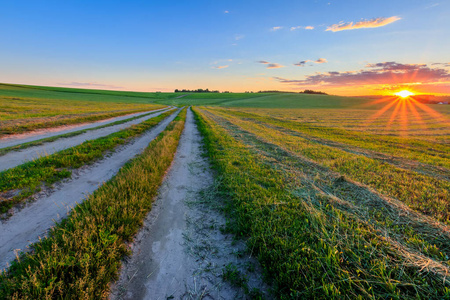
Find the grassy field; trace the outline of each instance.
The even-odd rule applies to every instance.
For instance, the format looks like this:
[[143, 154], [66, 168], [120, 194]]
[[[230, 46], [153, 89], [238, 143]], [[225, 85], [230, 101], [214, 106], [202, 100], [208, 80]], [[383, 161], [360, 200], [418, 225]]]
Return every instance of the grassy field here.
[[88, 93], [83, 91], [62, 89], [51, 90], [30, 87], [0, 84], [0, 137], [12, 134], [25, 132], [37, 129], [99, 120], [142, 111], [158, 109], [165, 106], [158, 104], [152, 104], [149, 98], [129, 97], [125, 95], [103, 94], [99, 92], [93, 93]]
[[437, 299], [449, 297], [450, 287], [448, 279], [450, 244], [448, 209], [449, 205], [449, 181], [409, 170], [362, 155], [354, 154], [310, 140], [272, 128], [270, 124], [265, 124], [227, 110], [215, 108], [206, 110], [197, 109], [210, 156], [222, 180], [223, 193], [230, 201], [231, 231], [248, 239], [249, 248], [257, 251], [260, 262], [273, 279], [281, 298], [413, 298], [430, 298]]
[[142, 155], [134, 159], [121, 169], [115, 177], [101, 187], [85, 201], [74, 208], [69, 217], [52, 228], [48, 237], [33, 245], [33, 252], [23, 254], [19, 261], [13, 263], [6, 273], [0, 274], [0, 299], [101, 299], [107, 297], [109, 282], [117, 277], [120, 266], [120, 260], [129, 252], [126, 245], [133, 237], [140, 227], [147, 213], [151, 208], [154, 197], [166, 171], [173, 159], [184, 125], [186, 114], [185, 108], [156, 139], [151, 142]]

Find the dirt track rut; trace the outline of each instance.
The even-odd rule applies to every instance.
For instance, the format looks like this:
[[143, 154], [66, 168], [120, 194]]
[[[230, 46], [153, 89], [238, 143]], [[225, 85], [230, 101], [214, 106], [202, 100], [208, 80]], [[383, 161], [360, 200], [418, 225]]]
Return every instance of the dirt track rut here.
[[76, 204], [83, 201], [86, 196], [96, 190], [99, 185], [113, 177], [126, 162], [143, 151], [150, 141], [154, 139], [175, 117], [178, 113], [174, 113], [155, 127], [126, 145], [118, 148], [115, 152], [93, 165], [84, 167], [80, 169], [74, 174], [73, 178], [63, 183], [48, 195], [44, 195], [40, 197], [34, 202], [15, 214], [7, 220], [0, 223], [0, 269], [7, 267], [7, 264], [15, 258], [15, 250], [18, 249], [24, 250], [31, 243], [38, 241], [38, 238], [44, 236], [48, 229], [56, 222], [65, 217]]
[[247, 275], [249, 287], [267, 290], [263, 285], [256, 260], [245, 255], [238, 257], [235, 253], [245, 253], [245, 242], [235, 241], [231, 235], [224, 234], [220, 231], [226, 223], [225, 219], [218, 209], [223, 203], [213, 193], [212, 197], [205, 196], [213, 185], [213, 175], [207, 160], [202, 154], [201, 137], [196, 127], [192, 112], [188, 110], [185, 128], [172, 165], [159, 191], [159, 195], [144, 223], [143, 227], [137, 235], [131, 247], [134, 254], [125, 261], [119, 280], [113, 285], [111, 299], [238, 299], [247, 298], [242, 288], [234, 286], [224, 281], [222, 276], [225, 266], [231, 263], [235, 266], [254, 266], [257, 271]]

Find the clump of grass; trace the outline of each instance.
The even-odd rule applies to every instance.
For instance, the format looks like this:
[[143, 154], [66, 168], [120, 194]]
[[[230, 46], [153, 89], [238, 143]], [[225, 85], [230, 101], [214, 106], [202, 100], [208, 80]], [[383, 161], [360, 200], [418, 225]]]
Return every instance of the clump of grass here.
[[143, 153], [123, 167], [116, 176], [101, 187], [82, 203], [76, 206], [68, 217], [51, 229], [48, 237], [33, 245], [33, 252], [22, 254], [7, 271], [0, 275], [0, 298], [17, 299], [94, 299], [107, 298], [109, 282], [116, 278], [120, 267], [120, 260], [129, 252], [126, 246], [141, 226], [146, 215], [150, 211], [154, 197], [166, 171], [172, 162], [184, 125], [186, 114], [184, 109], [156, 139], [152, 141]]
[[[102, 157], [108, 150], [112, 150], [119, 145], [126, 143], [130, 139], [157, 125], [162, 120], [173, 113], [169, 111], [154, 118], [150, 119], [138, 124], [98, 139], [87, 141], [77, 146], [66, 149], [48, 156], [42, 157], [11, 169], [0, 172], [0, 213], [5, 213], [14, 205], [30, 196], [40, 189], [42, 183], [48, 184], [52, 184], [60, 180], [71, 176], [71, 170], [92, 162]], [[1, 197], [1, 193], [5, 193], [12, 190], [21, 190], [17, 195], [11, 198], [7, 199]]]
[[314, 204], [307, 198], [292, 193], [282, 171], [274, 168], [263, 157], [252, 152], [248, 146], [234, 139], [222, 128], [205, 115], [196, 112], [200, 130], [204, 137], [211, 161], [218, 173], [223, 179], [221, 183], [221, 191], [229, 200], [228, 212], [230, 216], [229, 229], [238, 236], [248, 238], [249, 247], [257, 253], [259, 261], [274, 281], [277, 294], [282, 299], [300, 298], [317, 299], [341, 298], [356, 299], [377, 299], [422, 298], [440, 299], [450, 297], [450, 285], [445, 273], [421, 264], [418, 255], [407, 251], [390, 239], [376, 234], [374, 228], [369, 224], [361, 221], [329, 204], [327, 197], [317, 199]]

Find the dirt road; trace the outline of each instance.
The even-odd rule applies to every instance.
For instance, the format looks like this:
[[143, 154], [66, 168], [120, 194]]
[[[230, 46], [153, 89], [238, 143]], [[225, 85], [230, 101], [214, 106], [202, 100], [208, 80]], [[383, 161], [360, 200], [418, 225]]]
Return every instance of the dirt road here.
[[[118, 121], [124, 120], [138, 116], [146, 114], [152, 111], [146, 111], [107, 119], [89, 123], [84, 123], [71, 125], [67, 125], [51, 128], [40, 129], [30, 132], [4, 137], [0, 139], [0, 149], [38, 140], [58, 135], [69, 133], [76, 131], [88, 129], [109, 124]], [[163, 108], [164, 109], [152, 110], [155, 112], [167, 109]]]
[[0, 172], [17, 166], [26, 162], [45, 155], [49, 155], [68, 148], [76, 146], [88, 140], [91, 140], [106, 136], [110, 134], [155, 117], [165, 112], [167, 110], [160, 110], [153, 114], [124, 123], [103, 128], [91, 130], [82, 134], [71, 137], [58, 139], [58, 140], [40, 145], [16, 151], [11, 151], [0, 157]]
[[39, 236], [44, 236], [46, 232], [55, 222], [60, 220], [65, 217], [72, 207], [83, 200], [87, 194], [91, 193], [98, 188], [99, 185], [108, 180], [117, 173], [120, 168], [129, 160], [143, 151], [150, 141], [154, 139], [175, 117], [177, 112], [146, 133], [145, 133], [128, 144], [118, 148], [115, 152], [102, 160], [90, 166], [83, 167], [72, 176], [72, 179], [60, 184], [57, 188], [48, 195], [44, 195], [40, 197], [34, 202], [15, 214], [7, 220], [1, 221], [0, 226], [0, 269], [6, 268], [9, 262], [15, 258], [15, 249], [25, 249], [29, 244], [37, 241]]
[[[241, 270], [250, 264], [257, 269], [257, 262], [245, 255], [237, 255], [245, 252], [244, 242], [236, 242], [230, 235], [222, 234], [220, 229], [227, 223], [218, 209], [222, 204], [214, 194], [209, 198], [207, 191], [211, 189], [213, 182], [212, 172], [206, 158], [202, 156], [201, 139], [194, 120], [192, 112], [188, 110], [185, 129], [181, 137], [179, 146], [172, 166], [166, 177], [151, 211], [145, 221], [144, 226], [138, 234], [132, 246], [133, 254], [125, 263], [118, 282], [113, 286], [111, 299], [236, 299], [245, 298], [244, 290], [223, 280], [223, 273], [226, 267], [231, 264]], [[249, 287], [263, 287], [259, 272], [247, 274]]]

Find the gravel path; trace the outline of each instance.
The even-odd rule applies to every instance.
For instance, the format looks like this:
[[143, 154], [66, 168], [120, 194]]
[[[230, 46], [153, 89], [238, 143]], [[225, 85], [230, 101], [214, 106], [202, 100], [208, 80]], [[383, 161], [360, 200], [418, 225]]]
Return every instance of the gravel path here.
[[[54, 136], [92, 128], [131, 118], [149, 113], [150, 111], [144, 111], [146, 112], [141, 112], [102, 120], [90, 123], [85, 123], [69, 125], [60, 126], [51, 128], [40, 129], [30, 132], [4, 137], [0, 139], [0, 149], [38, 140]], [[164, 109], [152, 110], [155, 112], [167, 109], [165, 107]]]
[[194, 120], [192, 112], [188, 110], [185, 128], [172, 165], [159, 191], [159, 195], [144, 223], [143, 227], [137, 235], [132, 245], [132, 255], [124, 263], [119, 280], [112, 286], [111, 299], [233, 299], [248, 298], [243, 289], [224, 281], [222, 276], [225, 266], [232, 264], [242, 271], [244, 266], [253, 265], [257, 271], [247, 275], [249, 286], [260, 289], [262, 285], [257, 262], [245, 255], [240, 258], [235, 253], [245, 253], [245, 246], [243, 242], [236, 242], [231, 235], [222, 234], [220, 229], [227, 223], [217, 208], [221, 200], [213, 194], [209, 198], [206, 192], [213, 184], [212, 172], [207, 160], [202, 154], [202, 141]]
[[120, 147], [110, 155], [99, 161], [93, 165], [85, 166], [75, 173], [70, 180], [60, 184], [57, 188], [48, 195], [44, 195], [40, 197], [34, 202], [12, 216], [8, 220], [0, 222], [0, 269], [7, 267], [8, 262], [12, 261], [15, 257], [15, 249], [25, 250], [29, 244], [38, 241], [39, 236], [44, 236], [49, 228], [56, 222], [60, 221], [76, 204], [83, 201], [86, 196], [96, 190], [100, 184], [112, 178], [125, 163], [132, 158], [143, 151], [151, 140], [164, 130], [167, 125], [173, 120], [179, 111], [178, 111], [153, 128], [126, 145]]
[[[62, 138], [55, 141], [15, 151], [8, 152], [4, 155], [0, 156], [0, 171], [3, 171], [12, 168], [39, 157], [52, 154], [65, 149], [76, 146], [88, 140], [92, 140], [109, 135], [110, 134], [155, 117], [165, 112], [166, 110], [159, 110], [153, 114], [124, 123], [94, 130], [90, 130], [82, 134], [66, 138]], [[80, 131], [80, 128], [76, 129]]]

